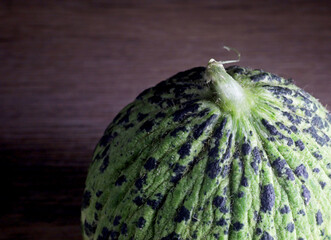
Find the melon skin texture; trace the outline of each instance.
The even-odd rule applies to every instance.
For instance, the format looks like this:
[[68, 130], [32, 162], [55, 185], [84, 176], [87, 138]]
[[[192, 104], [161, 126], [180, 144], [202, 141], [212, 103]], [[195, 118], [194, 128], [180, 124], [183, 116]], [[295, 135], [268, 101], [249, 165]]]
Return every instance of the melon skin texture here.
[[291, 240], [331, 239], [331, 115], [316, 99], [288, 80], [267, 72], [234, 66], [224, 69], [222, 65], [211, 61], [207, 67], [198, 67], [179, 73], [155, 86], [144, 91], [118, 114], [108, 127], [96, 147], [88, 173], [83, 198], [81, 220], [84, 239], [95, 240], [111, 239], [146, 240], [226, 239]]

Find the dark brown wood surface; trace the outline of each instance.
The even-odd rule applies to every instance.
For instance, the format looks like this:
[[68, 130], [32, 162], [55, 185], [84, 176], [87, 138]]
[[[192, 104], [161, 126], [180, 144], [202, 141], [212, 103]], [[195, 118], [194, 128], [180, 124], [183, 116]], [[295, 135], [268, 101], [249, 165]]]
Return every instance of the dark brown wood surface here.
[[0, 185], [1, 192], [0, 223], [0, 239], [80, 239], [80, 204], [87, 168], [95, 145], [107, 125], [119, 110], [135, 98], [138, 93], [179, 71], [206, 64], [211, 57], [220, 60], [235, 58], [234, 54], [223, 51], [222, 46], [227, 45], [237, 48], [242, 54], [240, 65], [263, 69], [295, 80], [298, 85], [318, 98], [325, 105], [331, 105], [331, 1], [325, 1], [159, 1], [41, 1], [17, 1], [1, 0], [0, 5], [0, 158], [1, 162]]

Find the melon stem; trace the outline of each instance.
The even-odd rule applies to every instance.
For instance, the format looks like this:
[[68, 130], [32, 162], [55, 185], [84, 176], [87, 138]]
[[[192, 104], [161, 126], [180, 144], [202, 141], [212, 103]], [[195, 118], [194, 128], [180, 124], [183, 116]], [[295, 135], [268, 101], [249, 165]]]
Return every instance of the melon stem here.
[[216, 100], [218, 105], [225, 111], [232, 114], [232, 115], [236, 115], [242, 112], [247, 109], [247, 101], [244, 89], [234, 78], [227, 73], [224, 67], [222, 62], [211, 59], [206, 67], [205, 76], [206, 81], [211, 84], [213, 95], [217, 94], [216, 95]]

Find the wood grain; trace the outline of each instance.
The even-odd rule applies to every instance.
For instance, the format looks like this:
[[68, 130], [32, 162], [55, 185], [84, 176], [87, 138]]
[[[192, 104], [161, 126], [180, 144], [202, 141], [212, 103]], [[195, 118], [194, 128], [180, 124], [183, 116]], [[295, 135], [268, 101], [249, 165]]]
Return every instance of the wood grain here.
[[86, 174], [94, 146], [105, 128], [119, 110], [135, 98], [138, 93], [179, 71], [206, 64], [210, 58], [231, 59], [234, 55], [221, 49], [224, 44], [240, 49], [242, 60], [240, 65], [267, 70], [295, 80], [297, 84], [318, 98], [325, 105], [331, 105], [331, 66], [331, 1], [325, 1], [157, 1], [42, 1], [32, 0], [26, 1], [2, 0], [0, 4], [0, 152], [1, 166], [0, 182], [1, 186], [0, 239], [80, 239], [80, 204]]

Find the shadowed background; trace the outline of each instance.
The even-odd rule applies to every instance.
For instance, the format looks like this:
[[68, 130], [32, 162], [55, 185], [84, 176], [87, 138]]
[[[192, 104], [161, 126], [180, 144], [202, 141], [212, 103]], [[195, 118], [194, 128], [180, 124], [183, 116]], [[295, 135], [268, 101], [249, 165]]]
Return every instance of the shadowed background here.
[[331, 1], [220, 1], [143, 1], [73, 1], [1, 0], [0, 5], [0, 157], [1, 163], [0, 186], [1, 190], [0, 225], [0, 239], [81, 239], [80, 228], [80, 206], [85, 178], [94, 147], [108, 124], [119, 110], [134, 99], [141, 91], [180, 71], [197, 66], [205, 66], [210, 58], [225, 60], [236, 58], [235, 53], [228, 53], [222, 49], [223, 44], [237, 48], [242, 54], [241, 66], [262, 69], [295, 80], [296, 84], [313, 94], [325, 105], [331, 105]]

